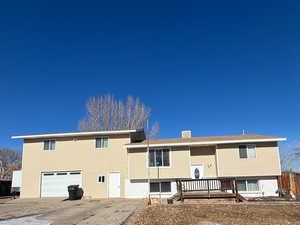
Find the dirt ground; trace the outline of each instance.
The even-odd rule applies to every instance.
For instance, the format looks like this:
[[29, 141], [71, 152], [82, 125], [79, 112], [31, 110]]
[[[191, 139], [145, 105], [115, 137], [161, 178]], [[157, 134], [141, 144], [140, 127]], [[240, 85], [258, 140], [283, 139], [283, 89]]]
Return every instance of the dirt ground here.
[[4, 197], [0, 198], [0, 204], [2, 204], [6, 202], [10, 201], [14, 198], [10, 197], [5, 198], [7, 197], [3, 198]]
[[[8, 224], [9, 220], [14, 219], [18, 219], [18, 224], [45, 224], [44, 221], [48, 221], [52, 225], [71, 225], [69, 224], [84, 225], [90, 224], [97, 225], [117, 225], [121, 224], [138, 208], [141, 203], [141, 200], [117, 199], [110, 200], [106, 199], [98, 200], [86, 200], [68, 201], [58, 198], [51, 198], [47, 199], [20, 199], [0, 202], [0, 224]], [[33, 222], [25, 222], [29, 220]], [[40, 219], [41, 223], [37, 223]], [[16, 222], [12, 223], [16, 225]]]
[[[199, 225], [203, 224], [208, 225], [213, 225], [217, 224], [224, 225], [300, 225], [300, 204], [292, 204], [288, 203], [284, 204], [269, 204], [254, 203], [250, 204], [215, 204], [205, 205], [207, 204], [199, 205], [159, 205], [147, 207], [139, 213], [135, 215], [134, 225]], [[125, 225], [131, 225], [130, 223]]]

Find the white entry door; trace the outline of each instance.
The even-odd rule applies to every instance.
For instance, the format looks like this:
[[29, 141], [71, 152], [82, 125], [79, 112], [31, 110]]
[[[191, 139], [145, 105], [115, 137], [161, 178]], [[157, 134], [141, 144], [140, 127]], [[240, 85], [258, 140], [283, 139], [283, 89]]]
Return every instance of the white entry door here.
[[118, 172], [113, 172], [109, 174], [109, 197], [111, 198], [115, 198], [120, 197], [120, 173]]
[[81, 171], [65, 171], [61, 172], [46, 172], [42, 173], [41, 182], [41, 197], [67, 197], [68, 195], [68, 186], [71, 185], [79, 185], [81, 188], [82, 182], [82, 176]]
[[203, 178], [203, 165], [199, 164], [195, 164], [191, 165], [191, 175], [192, 179], [199, 179]]

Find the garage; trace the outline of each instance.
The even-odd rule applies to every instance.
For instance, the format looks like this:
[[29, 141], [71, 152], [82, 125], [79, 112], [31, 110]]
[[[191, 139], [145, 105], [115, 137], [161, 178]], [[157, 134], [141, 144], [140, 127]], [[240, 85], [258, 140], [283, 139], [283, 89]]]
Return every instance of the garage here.
[[68, 196], [68, 192], [67, 187], [70, 185], [77, 185], [82, 186], [82, 175], [81, 171], [62, 171], [58, 172], [56, 171], [54, 172], [43, 172], [41, 175], [41, 197], [66, 197]]

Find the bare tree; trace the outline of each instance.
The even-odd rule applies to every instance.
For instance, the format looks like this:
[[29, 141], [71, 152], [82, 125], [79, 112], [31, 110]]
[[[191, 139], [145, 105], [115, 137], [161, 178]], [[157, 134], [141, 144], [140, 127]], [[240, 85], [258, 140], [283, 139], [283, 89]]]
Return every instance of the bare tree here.
[[148, 136], [150, 140], [151, 139], [154, 138], [159, 132], [160, 127], [158, 122], [155, 122], [152, 126], [150, 131], [149, 132]]
[[[119, 100], [115, 99], [113, 95], [107, 93], [107, 95], [92, 97], [87, 101], [86, 106], [87, 113], [86, 117], [79, 121], [78, 125], [79, 131], [100, 131], [113, 130], [136, 129], [144, 129], [150, 116], [151, 109], [144, 104], [140, 102], [139, 98], [135, 98], [128, 95], [126, 103]], [[158, 123], [155, 123], [153, 127], [153, 131], [151, 135], [155, 135], [154, 130], [158, 132], [159, 128]]]
[[294, 153], [297, 158], [300, 159], [300, 140], [298, 140], [298, 141], [295, 148], [294, 149]]
[[281, 168], [283, 172], [294, 172], [298, 170], [300, 165], [300, 152], [299, 141], [297, 142], [287, 149], [284, 150], [280, 149], [280, 154]]
[[13, 170], [20, 169], [21, 167], [21, 155], [20, 153], [8, 148], [0, 148], [0, 179], [4, 179], [8, 180], [11, 179], [12, 173]]
[[295, 156], [296, 155], [288, 152], [284, 152], [286, 153], [282, 153], [281, 156], [280, 163], [281, 161], [281, 170], [284, 172], [290, 172], [295, 171], [297, 162], [297, 160]]

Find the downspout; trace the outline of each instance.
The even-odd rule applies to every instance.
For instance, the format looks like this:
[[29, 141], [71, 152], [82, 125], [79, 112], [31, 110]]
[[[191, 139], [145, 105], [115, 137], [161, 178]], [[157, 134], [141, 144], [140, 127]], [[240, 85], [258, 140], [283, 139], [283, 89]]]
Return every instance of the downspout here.
[[151, 205], [150, 188], [150, 173], [149, 158], [149, 151], [150, 153], [149, 149], [150, 151], [149, 144], [149, 124], [147, 119], [147, 132], [146, 136], [147, 140], [147, 163], [146, 161], [147, 165], [146, 165], [148, 168], [148, 205]]
[[219, 171], [219, 159], [217, 149], [218, 149], [218, 145], [215, 145], [215, 151], [216, 165], [216, 174], [218, 178], [220, 174]]

